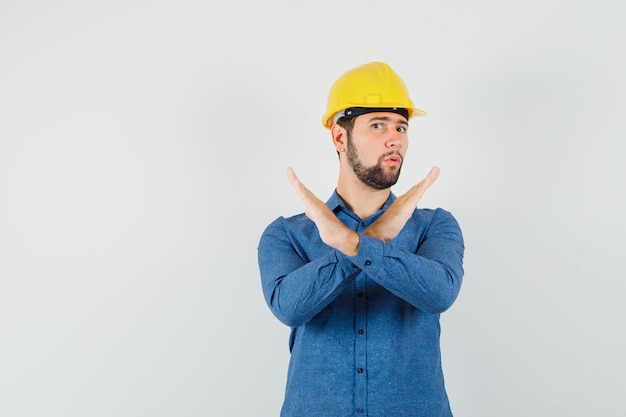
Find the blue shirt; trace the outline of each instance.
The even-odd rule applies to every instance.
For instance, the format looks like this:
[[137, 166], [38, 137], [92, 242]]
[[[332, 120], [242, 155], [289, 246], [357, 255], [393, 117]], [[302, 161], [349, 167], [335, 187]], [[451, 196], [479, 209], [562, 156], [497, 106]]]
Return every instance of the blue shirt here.
[[364, 220], [348, 210], [336, 191], [326, 204], [346, 226], [359, 233], [360, 241], [357, 256], [349, 257], [323, 243], [314, 223], [303, 214], [287, 218], [279, 217], [266, 228], [259, 241], [258, 256], [264, 297], [274, 315], [291, 329], [289, 344], [291, 355], [281, 417], [309, 417], [362, 416], [379, 417], [414, 416], [437, 417], [452, 416], [444, 384], [440, 351], [440, 314], [451, 306], [459, 293], [463, 274], [463, 237], [457, 221], [449, 212], [441, 209], [416, 209], [398, 236], [388, 243], [362, 234], [396, 199], [392, 193], [379, 212]]

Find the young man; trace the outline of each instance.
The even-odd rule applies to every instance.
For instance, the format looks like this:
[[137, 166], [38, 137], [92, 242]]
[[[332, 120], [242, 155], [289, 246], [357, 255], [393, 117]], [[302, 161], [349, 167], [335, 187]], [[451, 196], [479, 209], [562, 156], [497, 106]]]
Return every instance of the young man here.
[[408, 122], [411, 117], [426, 114], [413, 105], [403, 82], [389, 66], [380, 62], [373, 62], [348, 70], [332, 86], [323, 123], [329, 130], [339, 158], [340, 170], [337, 188], [327, 203], [323, 203], [300, 182], [291, 168], [286, 172], [289, 180], [306, 207], [305, 213], [288, 218], [280, 217], [268, 226], [260, 239], [258, 257], [264, 296], [271, 310], [279, 320], [291, 327], [289, 346], [291, 354], [284, 402], [281, 413], [282, 417], [339, 416], [366, 416], [381, 417], [410, 416], [443, 417], [452, 415], [445, 389], [440, 356], [440, 313], [449, 308], [457, 297], [462, 282], [464, 245], [461, 231], [452, 214], [441, 209], [415, 209], [420, 198], [438, 176], [439, 168], [433, 168], [425, 179], [397, 199], [389, 188], [397, 182], [408, 145]]

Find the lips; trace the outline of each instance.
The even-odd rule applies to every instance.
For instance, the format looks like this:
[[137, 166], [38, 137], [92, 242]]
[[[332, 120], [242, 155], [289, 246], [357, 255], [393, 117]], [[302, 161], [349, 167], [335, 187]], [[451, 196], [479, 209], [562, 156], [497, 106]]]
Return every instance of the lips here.
[[392, 164], [397, 165], [401, 163], [402, 162], [402, 158], [399, 154], [395, 153], [389, 155], [384, 158], [384, 161], [388, 162]]

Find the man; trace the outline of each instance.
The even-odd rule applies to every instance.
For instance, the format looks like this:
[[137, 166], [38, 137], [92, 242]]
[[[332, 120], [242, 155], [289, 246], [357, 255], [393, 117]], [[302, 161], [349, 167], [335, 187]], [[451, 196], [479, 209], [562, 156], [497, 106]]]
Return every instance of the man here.
[[452, 415], [445, 389], [440, 356], [440, 313], [449, 308], [457, 297], [462, 282], [464, 245], [461, 230], [451, 214], [441, 209], [416, 209], [417, 202], [438, 176], [439, 168], [433, 168], [425, 179], [397, 199], [389, 188], [397, 182], [408, 145], [408, 126], [410, 117], [426, 114], [413, 105], [403, 82], [389, 66], [380, 62], [372, 62], [349, 70], [335, 82], [329, 94], [327, 111], [322, 121], [329, 130], [339, 158], [340, 169], [337, 188], [325, 205], [304, 186], [290, 167], [286, 175], [306, 207], [306, 213], [287, 218], [280, 217], [268, 226], [260, 239], [258, 257], [264, 296], [272, 312], [291, 329], [289, 344], [291, 354], [285, 398], [281, 413], [283, 417], [336, 416], [416, 416], [435, 417]]

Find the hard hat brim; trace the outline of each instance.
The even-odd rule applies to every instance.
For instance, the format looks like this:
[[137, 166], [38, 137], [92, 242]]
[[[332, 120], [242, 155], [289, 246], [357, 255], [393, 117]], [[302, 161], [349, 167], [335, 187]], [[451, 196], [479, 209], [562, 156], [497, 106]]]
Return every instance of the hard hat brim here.
[[[334, 116], [341, 111], [345, 110], [345, 107], [340, 109], [334, 109], [326, 113], [322, 118], [322, 123], [325, 128], [330, 129], [334, 123]], [[407, 108], [409, 114], [408, 118], [425, 116], [428, 114], [423, 110], [417, 107]], [[386, 108], [405, 108], [402, 106], [383, 106]], [[366, 106], [360, 105], [360, 107], [373, 107], [380, 108], [380, 105], [376, 106]]]

